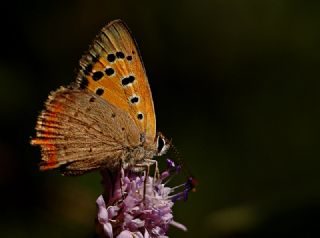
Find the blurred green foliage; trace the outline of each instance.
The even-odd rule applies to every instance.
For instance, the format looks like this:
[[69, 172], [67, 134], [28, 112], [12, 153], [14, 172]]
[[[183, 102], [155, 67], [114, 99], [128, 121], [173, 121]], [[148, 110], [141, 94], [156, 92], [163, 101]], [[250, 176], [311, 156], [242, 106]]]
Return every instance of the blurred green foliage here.
[[189, 231], [184, 233], [173, 228], [170, 232], [171, 237], [214, 237], [218, 238], [269, 237], [319, 237], [320, 198], [319, 125], [320, 113], [319, 109], [320, 1], [279, 0], [243, 1], [230, 0], [168, 1], [110, 1], [106, 0], [50, 1], [22, 1], [12, 0], [3, 5], [1, 14], [2, 46], [0, 62], [0, 94], [1, 124], [0, 159], [1, 208], [0, 237], [94, 237], [95, 200], [102, 191], [99, 174], [91, 174], [74, 178], [62, 177], [57, 172], [39, 173], [37, 167], [40, 157], [39, 149], [29, 146], [29, 138], [34, 135], [36, 118], [49, 92], [74, 80], [78, 60], [93, 38], [105, 23], [118, 18], [125, 20], [135, 35], [143, 57], [153, 94], [157, 115], [158, 128], [174, 141], [200, 183], [196, 193], [191, 194], [188, 202], [176, 204], [174, 219], [188, 226]]

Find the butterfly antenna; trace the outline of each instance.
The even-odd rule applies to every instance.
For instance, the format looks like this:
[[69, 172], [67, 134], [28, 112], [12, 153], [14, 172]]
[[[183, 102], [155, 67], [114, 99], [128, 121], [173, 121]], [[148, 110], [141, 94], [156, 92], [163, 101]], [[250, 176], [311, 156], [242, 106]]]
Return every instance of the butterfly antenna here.
[[170, 142], [170, 145], [175, 156], [175, 158], [182, 167], [183, 172], [189, 177], [193, 177], [190, 171], [185, 162], [185, 161], [177, 149], [172, 143], [172, 139]]
[[188, 179], [188, 183], [190, 187], [190, 190], [194, 192], [196, 191], [196, 187], [198, 184], [199, 183], [197, 179], [192, 175], [183, 158], [180, 154], [176, 147], [172, 144], [172, 141], [170, 141], [172, 150], [175, 155], [175, 158], [178, 162], [180, 166], [181, 164], [182, 170]]

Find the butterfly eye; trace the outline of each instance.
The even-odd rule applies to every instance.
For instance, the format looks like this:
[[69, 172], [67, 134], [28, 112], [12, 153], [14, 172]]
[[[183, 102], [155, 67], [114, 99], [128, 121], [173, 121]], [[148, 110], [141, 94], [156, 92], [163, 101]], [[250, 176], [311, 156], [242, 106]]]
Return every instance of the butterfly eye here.
[[160, 156], [166, 153], [167, 149], [168, 150], [170, 146], [167, 142], [167, 140], [163, 137], [165, 136], [159, 135], [157, 139], [157, 148], [158, 156]]

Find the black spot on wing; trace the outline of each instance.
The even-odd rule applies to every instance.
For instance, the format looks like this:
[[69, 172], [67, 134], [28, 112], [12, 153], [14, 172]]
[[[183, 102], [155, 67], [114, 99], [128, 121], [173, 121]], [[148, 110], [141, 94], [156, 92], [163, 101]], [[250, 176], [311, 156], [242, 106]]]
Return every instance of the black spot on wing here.
[[102, 88], [99, 88], [96, 90], [96, 94], [100, 96], [104, 93], [104, 90]]
[[138, 103], [139, 99], [137, 96], [135, 96], [131, 98], [130, 101], [133, 105], [134, 104]]
[[114, 62], [116, 58], [117, 57], [113, 54], [108, 54], [107, 59], [109, 62]]
[[138, 119], [141, 120], [143, 119], [143, 114], [142, 113], [138, 113], [137, 116]]
[[114, 72], [115, 72], [113, 68], [107, 68], [105, 71], [106, 75], [110, 76], [114, 74]]
[[129, 84], [134, 82], [135, 78], [135, 77], [131, 75], [127, 77], [126, 77], [121, 80], [121, 82], [123, 86], [127, 86]]
[[125, 56], [123, 52], [116, 52], [116, 57], [120, 59], [126, 58], [125, 57]]
[[96, 81], [100, 80], [104, 75], [103, 72], [99, 71], [95, 72], [94, 72], [92, 76], [93, 80]]

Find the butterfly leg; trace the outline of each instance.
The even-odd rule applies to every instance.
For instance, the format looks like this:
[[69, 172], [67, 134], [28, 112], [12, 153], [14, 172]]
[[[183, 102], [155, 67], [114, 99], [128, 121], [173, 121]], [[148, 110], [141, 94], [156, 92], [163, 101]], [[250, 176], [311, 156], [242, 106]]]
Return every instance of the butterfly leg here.
[[143, 201], [145, 200], [146, 190], [147, 180], [149, 176], [150, 172], [150, 167], [151, 165], [155, 165], [155, 170], [153, 178], [153, 182], [157, 180], [160, 176], [158, 165], [158, 161], [149, 159], [145, 159], [145, 163], [137, 164], [136, 163], [135, 167], [144, 168], [145, 174], [144, 184]]
[[150, 170], [150, 163], [143, 163], [141, 164], [137, 164], [133, 167], [142, 168], [143, 168], [143, 169], [145, 173], [144, 180], [144, 184], [143, 197], [142, 201], [145, 201], [146, 189], [147, 180], [149, 176]]
[[155, 165], [155, 169], [153, 179], [154, 181], [160, 178], [160, 174], [158, 166], [158, 161], [156, 160], [148, 159], [144, 160], [150, 165]]
[[125, 174], [124, 173], [123, 161], [121, 159], [120, 164], [120, 175], [119, 173], [120, 181], [120, 186], [122, 198], [122, 202], [125, 198], [125, 195], [123, 191], [124, 181]]

